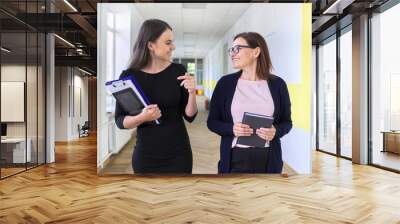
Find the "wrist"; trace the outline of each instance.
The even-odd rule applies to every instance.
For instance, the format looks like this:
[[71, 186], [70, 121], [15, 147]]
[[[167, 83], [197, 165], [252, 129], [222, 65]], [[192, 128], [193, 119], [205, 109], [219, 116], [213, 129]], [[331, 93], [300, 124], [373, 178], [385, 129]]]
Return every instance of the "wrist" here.
[[143, 113], [140, 113], [140, 114], [136, 116], [136, 121], [140, 124], [145, 122], [146, 120], [146, 119]]

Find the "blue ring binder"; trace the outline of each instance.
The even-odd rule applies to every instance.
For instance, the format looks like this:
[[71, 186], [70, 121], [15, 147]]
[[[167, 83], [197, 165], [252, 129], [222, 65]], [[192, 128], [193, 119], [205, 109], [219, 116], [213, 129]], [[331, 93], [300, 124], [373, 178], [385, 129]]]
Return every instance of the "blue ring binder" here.
[[[128, 73], [128, 76], [122, 78], [117, 80], [108, 81], [104, 84], [107, 86], [108, 85], [113, 85], [111, 86], [116, 87], [116, 84], [115, 86], [114, 82], [119, 81], [125, 81], [130, 80], [137, 90], [144, 101], [147, 105], [150, 105], [150, 101], [149, 100], [144, 93], [140, 86], [137, 82], [133, 75], [130, 73]], [[156, 124], [160, 125], [160, 121], [158, 119], [154, 121], [156, 122]], [[125, 85], [125, 83], [122, 84]]]

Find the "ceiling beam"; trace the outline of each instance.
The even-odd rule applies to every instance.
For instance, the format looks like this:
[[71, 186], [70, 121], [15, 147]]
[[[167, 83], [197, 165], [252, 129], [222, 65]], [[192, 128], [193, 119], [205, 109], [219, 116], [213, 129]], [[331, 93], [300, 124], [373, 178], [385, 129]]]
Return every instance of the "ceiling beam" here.
[[97, 31], [96, 28], [93, 27], [82, 15], [73, 13], [74, 14], [67, 14], [67, 16], [83, 29], [88, 35], [90, 38], [94, 38], [95, 39], [97, 35]]
[[55, 65], [58, 66], [76, 66], [87, 67], [94, 71], [96, 71], [97, 65], [97, 59], [96, 57], [86, 56], [55, 56]]

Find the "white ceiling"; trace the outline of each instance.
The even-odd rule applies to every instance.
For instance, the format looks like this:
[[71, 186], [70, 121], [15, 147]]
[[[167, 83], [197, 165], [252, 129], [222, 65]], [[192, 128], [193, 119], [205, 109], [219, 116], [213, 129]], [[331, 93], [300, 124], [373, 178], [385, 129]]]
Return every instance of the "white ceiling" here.
[[203, 58], [207, 53], [224, 35], [229, 29], [246, 10], [251, 5], [248, 3], [237, 4], [227, 3], [159, 3], [139, 3], [141, 4], [134, 4], [144, 19], [156, 18], [166, 21], [172, 28], [174, 32], [175, 42], [177, 47], [173, 57], [190, 58]]

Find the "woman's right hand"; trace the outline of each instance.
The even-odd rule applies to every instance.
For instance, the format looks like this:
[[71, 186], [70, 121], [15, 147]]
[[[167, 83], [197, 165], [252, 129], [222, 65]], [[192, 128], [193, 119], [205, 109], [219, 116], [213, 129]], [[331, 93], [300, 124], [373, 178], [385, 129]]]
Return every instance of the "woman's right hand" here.
[[234, 124], [233, 128], [233, 132], [235, 136], [235, 137], [246, 136], [251, 136], [253, 133], [253, 129], [251, 129], [249, 125], [243, 124], [239, 122], [238, 122]]
[[144, 122], [154, 121], [155, 120], [160, 118], [161, 116], [161, 112], [157, 105], [155, 104], [151, 104], [153, 105], [149, 105], [143, 109], [139, 116], [142, 120]]
[[161, 117], [161, 112], [158, 107], [157, 105], [153, 104], [154, 105], [150, 105], [143, 109], [141, 113], [135, 116], [125, 116], [124, 120], [123, 121], [123, 127], [127, 129], [130, 129], [135, 128], [143, 123], [155, 120]]

